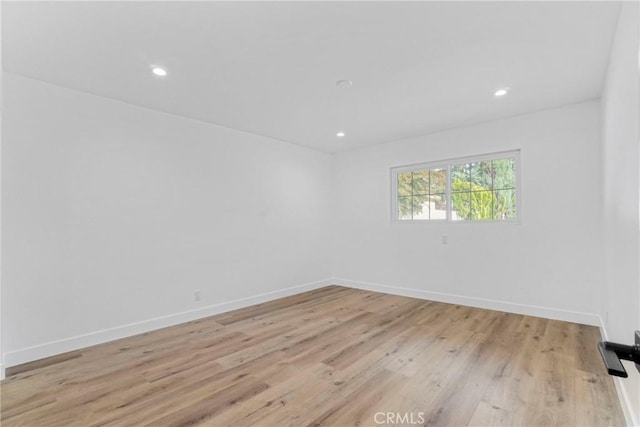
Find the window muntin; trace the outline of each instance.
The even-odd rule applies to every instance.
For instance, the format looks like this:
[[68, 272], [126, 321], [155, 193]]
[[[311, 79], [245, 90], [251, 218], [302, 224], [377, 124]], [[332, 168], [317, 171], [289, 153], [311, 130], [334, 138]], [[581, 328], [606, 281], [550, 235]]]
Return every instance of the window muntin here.
[[518, 181], [519, 151], [508, 152], [470, 158], [453, 159], [445, 162], [429, 163], [392, 169], [394, 188], [393, 194], [394, 220], [399, 222], [412, 221], [441, 221], [472, 222], [487, 221], [514, 222], [518, 221]]

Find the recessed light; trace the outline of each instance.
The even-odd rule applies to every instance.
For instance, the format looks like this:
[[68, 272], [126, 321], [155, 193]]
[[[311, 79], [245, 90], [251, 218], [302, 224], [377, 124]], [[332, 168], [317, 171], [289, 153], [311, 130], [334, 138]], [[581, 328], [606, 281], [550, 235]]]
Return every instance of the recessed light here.
[[352, 86], [353, 82], [351, 80], [347, 80], [346, 79], [342, 80], [338, 80], [335, 84], [339, 87], [348, 87]]
[[501, 97], [507, 94], [509, 90], [509, 88], [502, 88], [504, 89], [500, 89], [495, 92], [494, 91], [494, 96], [497, 97]]
[[345, 132], [343, 131], [338, 131], [336, 134], [337, 137], [341, 138], [345, 136]]
[[167, 75], [167, 71], [164, 69], [160, 67], [153, 67], [152, 70], [153, 74], [154, 74], [157, 76], [163, 77]]

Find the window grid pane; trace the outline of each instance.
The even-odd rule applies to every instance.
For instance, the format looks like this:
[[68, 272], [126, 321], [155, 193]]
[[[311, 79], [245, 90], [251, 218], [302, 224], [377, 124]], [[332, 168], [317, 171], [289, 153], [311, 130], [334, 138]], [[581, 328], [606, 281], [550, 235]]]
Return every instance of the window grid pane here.
[[430, 214], [430, 220], [447, 220], [447, 197], [446, 193], [439, 193], [431, 195]]
[[412, 172], [412, 195], [428, 195], [429, 191], [429, 171], [427, 170], [425, 171], [416, 171]]
[[412, 196], [399, 196], [397, 202], [397, 215], [398, 219], [405, 220], [412, 220]]
[[515, 189], [515, 158], [505, 158], [505, 159], [492, 160], [492, 164], [494, 179], [494, 183], [493, 190], [511, 189]]
[[412, 182], [411, 178], [412, 174], [410, 171], [406, 173], [398, 173], [396, 182], [397, 188], [398, 196], [411, 196], [412, 190]]
[[471, 202], [470, 200], [471, 192], [458, 192], [456, 193], [452, 193], [451, 198], [452, 220], [465, 220], [470, 219]]

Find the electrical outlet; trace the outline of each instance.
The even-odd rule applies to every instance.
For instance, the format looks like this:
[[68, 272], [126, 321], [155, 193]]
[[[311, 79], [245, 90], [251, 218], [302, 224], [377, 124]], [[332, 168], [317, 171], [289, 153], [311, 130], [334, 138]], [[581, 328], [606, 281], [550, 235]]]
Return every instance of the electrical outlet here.
[[195, 290], [194, 293], [194, 301], [201, 301], [201, 291], [199, 290]]
[[448, 244], [448, 237], [447, 235], [443, 235], [441, 239], [442, 244], [444, 245]]

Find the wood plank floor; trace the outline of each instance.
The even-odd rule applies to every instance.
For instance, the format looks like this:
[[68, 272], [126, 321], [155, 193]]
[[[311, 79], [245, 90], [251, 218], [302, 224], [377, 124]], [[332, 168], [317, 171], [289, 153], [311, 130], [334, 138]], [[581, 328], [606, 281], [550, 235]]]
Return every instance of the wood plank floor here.
[[164, 426], [193, 425], [230, 426], [348, 426], [402, 425], [465, 426], [623, 426], [624, 421], [611, 378], [606, 373], [595, 346], [600, 337], [597, 328], [569, 323], [331, 286], [314, 291], [77, 351], [51, 360], [52, 365], [33, 364], [1, 383], [1, 426]]

